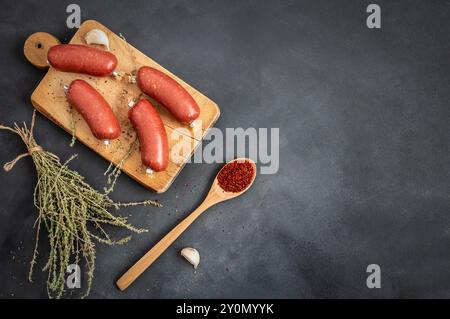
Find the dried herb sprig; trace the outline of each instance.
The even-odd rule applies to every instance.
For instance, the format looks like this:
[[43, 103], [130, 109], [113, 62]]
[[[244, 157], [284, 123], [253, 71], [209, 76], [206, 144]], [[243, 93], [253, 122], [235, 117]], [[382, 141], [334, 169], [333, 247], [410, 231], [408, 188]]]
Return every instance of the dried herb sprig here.
[[118, 163], [119, 164], [115, 165], [111, 162], [107, 169], [104, 173], [105, 176], [107, 176], [107, 187], [104, 187], [104, 191], [106, 195], [107, 195], [113, 191], [118, 178], [121, 174], [123, 165], [128, 158], [130, 157], [137, 145], [137, 138], [135, 138], [135, 139], [131, 144], [129, 148]]
[[22, 128], [16, 124], [12, 127], [0, 125], [0, 129], [7, 130], [19, 135], [27, 147], [28, 152], [5, 164], [3, 168], [7, 171], [11, 170], [17, 161], [26, 156], [31, 156], [36, 168], [38, 181], [34, 193], [34, 204], [38, 210], [38, 216], [35, 224], [36, 234], [35, 248], [31, 262], [29, 277], [31, 281], [38, 254], [38, 238], [41, 227], [46, 227], [50, 249], [49, 257], [42, 271], [48, 271], [47, 290], [50, 298], [60, 298], [64, 295], [66, 272], [67, 266], [72, 263], [80, 264], [83, 260], [87, 275], [87, 287], [84, 291], [82, 298], [89, 294], [94, 274], [96, 250], [94, 239], [102, 243], [110, 245], [123, 244], [130, 240], [130, 236], [117, 240], [112, 240], [104, 228], [106, 224], [125, 228], [135, 233], [141, 233], [147, 230], [136, 228], [129, 224], [126, 218], [112, 215], [108, 210], [139, 205], [147, 205], [162, 206], [158, 203], [150, 200], [140, 202], [122, 203], [114, 202], [105, 194], [99, 192], [86, 183], [81, 175], [68, 167], [68, 163], [77, 156], [72, 156], [67, 162], [61, 163], [59, 158], [52, 153], [42, 149], [37, 143], [33, 135], [35, 116], [34, 111], [30, 128], [24, 123]]

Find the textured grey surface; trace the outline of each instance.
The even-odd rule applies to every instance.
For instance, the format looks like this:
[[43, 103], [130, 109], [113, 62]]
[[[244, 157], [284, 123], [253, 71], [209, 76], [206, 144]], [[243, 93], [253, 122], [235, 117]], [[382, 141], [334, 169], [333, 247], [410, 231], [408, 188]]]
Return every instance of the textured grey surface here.
[[[199, 203], [220, 165], [188, 164], [168, 192], [162, 195], [153, 195], [126, 176], [121, 177], [113, 198], [123, 201], [157, 198], [166, 206], [161, 209], [136, 208], [124, 211], [133, 223], [149, 228], [149, 233], [137, 236], [125, 247], [98, 246], [97, 268], [91, 297], [105, 298], [330, 297], [450, 297], [450, 151], [449, 147], [450, 91], [450, 1], [376, 1], [382, 8], [382, 30], [369, 30], [365, 25], [367, 1], [114, 1], [77, 1], [82, 7], [82, 19], [96, 19], [116, 32], [120, 32], [135, 46], [217, 102], [223, 111], [217, 127], [280, 127], [280, 169], [277, 175], [260, 175], [251, 191], [245, 196], [213, 208], [203, 216], [129, 289], [122, 294], [115, 288], [114, 281], [154, 243]], [[33, 32], [46, 30], [66, 42], [74, 34], [65, 25], [67, 1], [2, 1], [0, 16], [0, 117], [2, 124], [29, 120], [32, 112], [29, 97], [44, 74], [27, 63], [22, 53], [23, 41]], [[0, 297], [46, 297], [45, 275], [37, 271], [33, 285], [26, 281], [34, 240], [33, 224], [37, 214], [31, 200], [36, 175], [30, 159], [22, 159], [10, 173], [0, 172]], [[36, 135], [42, 146], [66, 159], [75, 151], [80, 158], [71, 165], [97, 187], [102, 187], [107, 163], [79, 143], [73, 150], [68, 147], [70, 137], [44, 117], [38, 116]], [[25, 150], [16, 136], [0, 133], [0, 163], [9, 160]], [[194, 246], [201, 252], [202, 263], [196, 273], [177, 253], [184, 246]], [[372, 263], [380, 264], [382, 271], [382, 289], [366, 289], [366, 266]], [[39, 261], [41, 266], [49, 249], [43, 245]], [[117, 237], [127, 232], [116, 231]]]

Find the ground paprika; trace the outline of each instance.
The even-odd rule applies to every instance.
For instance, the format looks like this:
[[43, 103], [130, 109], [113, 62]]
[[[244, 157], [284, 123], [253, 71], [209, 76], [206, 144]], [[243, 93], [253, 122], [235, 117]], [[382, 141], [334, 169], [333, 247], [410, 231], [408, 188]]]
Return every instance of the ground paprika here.
[[220, 186], [224, 191], [229, 192], [240, 192], [244, 190], [252, 181], [255, 173], [253, 165], [248, 161], [237, 161], [226, 164], [221, 170], [218, 175], [218, 182]]

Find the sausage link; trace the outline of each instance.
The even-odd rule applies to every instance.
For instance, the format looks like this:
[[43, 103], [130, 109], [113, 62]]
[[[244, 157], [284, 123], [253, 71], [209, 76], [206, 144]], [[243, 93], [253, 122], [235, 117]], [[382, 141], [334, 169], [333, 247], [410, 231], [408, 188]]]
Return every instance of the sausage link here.
[[70, 104], [80, 113], [87, 123], [93, 134], [97, 139], [106, 140], [110, 140], [118, 138], [120, 136], [121, 130], [120, 125], [110, 106], [100, 93], [99, 93], [90, 85], [86, 82], [78, 79], [73, 81], [70, 85], [67, 92], [67, 97]]
[[140, 145], [141, 157], [143, 164], [155, 171], [162, 171], [166, 169], [168, 165], [168, 141], [166, 132], [162, 121], [158, 113], [153, 105], [147, 100], [143, 99], [138, 102], [128, 111], [128, 115], [131, 122], [136, 131]]
[[114, 54], [100, 49], [83, 45], [67, 44], [55, 45], [49, 49], [47, 57], [50, 64], [55, 68], [61, 71], [87, 74], [95, 76], [105, 76], [111, 74], [116, 69], [118, 62]]
[[191, 95], [177, 82], [169, 76], [160, 71], [150, 67], [145, 66], [138, 69], [137, 80], [139, 88], [146, 94], [153, 98], [167, 108], [178, 121], [186, 123], [192, 123], [200, 115], [200, 109], [198, 105]]

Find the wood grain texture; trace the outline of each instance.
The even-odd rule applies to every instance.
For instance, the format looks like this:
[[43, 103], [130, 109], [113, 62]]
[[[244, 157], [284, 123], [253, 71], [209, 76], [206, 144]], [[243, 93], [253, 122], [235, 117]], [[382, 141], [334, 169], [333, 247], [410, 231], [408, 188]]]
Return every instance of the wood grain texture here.
[[[103, 25], [93, 20], [88, 20], [83, 23], [70, 42], [74, 44], [84, 44], [84, 36], [90, 30], [95, 28], [103, 30], [109, 37], [111, 52], [115, 54], [119, 62], [116, 72], [130, 73], [145, 65], [159, 69], [175, 79], [191, 94], [198, 104], [201, 111], [197, 126], [192, 129], [185, 125], [176, 121], [167, 110], [141, 92], [136, 84], [130, 84], [126, 76], [120, 79], [109, 77], [95, 77], [87, 75], [61, 72], [51, 67], [31, 96], [31, 100], [36, 109], [65, 130], [71, 133], [73, 123], [75, 123], [75, 133], [77, 140], [83, 143], [109, 161], [118, 164], [130, 148], [135, 139], [135, 133], [127, 117], [128, 103], [131, 99], [148, 98], [156, 107], [165, 126], [169, 141], [169, 165], [165, 171], [147, 175], [141, 161], [138, 143], [127, 160], [123, 164], [123, 171], [144, 186], [159, 193], [166, 191], [180, 172], [199, 144], [209, 128], [213, 126], [221, 114], [217, 104], [146, 56]], [[94, 138], [86, 123], [75, 110], [73, 114], [74, 121], [72, 121], [71, 109], [66, 99], [63, 86], [69, 84], [76, 79], [85, 80], [100, 92], [111, 106], [121, 125], [122, 131], [120, 138], [111, 142], [109, 146], [105, 147], [102, 142]]]
[[49, 67], [47, 59], [47, 54], [49, 49], [53, 46], [60, 44], [59, 40], [51, 34], [43, 32], [37, 32], [28, 37], [24, 45], [24, 54], [28, 61], [38, 68], [45, 69]]

